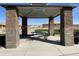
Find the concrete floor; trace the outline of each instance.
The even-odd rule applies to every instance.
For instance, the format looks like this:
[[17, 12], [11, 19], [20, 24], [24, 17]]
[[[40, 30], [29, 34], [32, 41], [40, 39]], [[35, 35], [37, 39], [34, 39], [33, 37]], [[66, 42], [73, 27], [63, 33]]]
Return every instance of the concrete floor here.
[[[22, 39], [21, 38], [19, 47], [10, 49], [6, 49], [2, 47], [0, 47], [0, 56], [71, 56], [75, 55], [73, 56], [77, 55], [75, 56], [79, 55], [79, 45], [69, 46], [62, 46], [57, 43], [60, 38], [59, 36], [51, 36], [49, 37], [48, 38], [48, 42], [46, 41], [42, 41], [45, 39], [39, 40], [34, 40]], [[53, 42], [49, 41], [51, 40], [55, 42]]]

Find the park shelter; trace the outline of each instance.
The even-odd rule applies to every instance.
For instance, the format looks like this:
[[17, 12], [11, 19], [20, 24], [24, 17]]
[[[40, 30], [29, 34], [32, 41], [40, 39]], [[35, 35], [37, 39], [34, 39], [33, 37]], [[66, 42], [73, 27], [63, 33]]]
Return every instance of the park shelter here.
[[2, 7], [6, 8], [6, 40], [5, 38], [6, 43], [6, 45], [5, 43], [6, 48], [15, 48], [20, 44], [19, 41], [19, 28], [18, 28], [19, 26], [18, 21], [18, 17], [21, 16], [22, 18], [22, 34], [23, 36], [27, 36], [27, 18], [49, 18], [49, 30], [48, 28], [49, 35], [53, 35], [52, 34], [54, 30], [53, 31], [54, 23], [54, 18], [60, 15], [60, 43], [65, 46], [70, 46], [74, 45], [73, 26], [73, 22], [71, 21], [73, 21], [72, 17], [73, 19], [72, 12], [73, 8], [76, 8], [76, 4], [62, 4], [58, 3], [60, 4], [52, 3], [48, 3], [50, 4], [44, 3], [27, 3], [29, 4], [25, 3], [24, 4], [18, 3], [20, 4], [0, 4]]

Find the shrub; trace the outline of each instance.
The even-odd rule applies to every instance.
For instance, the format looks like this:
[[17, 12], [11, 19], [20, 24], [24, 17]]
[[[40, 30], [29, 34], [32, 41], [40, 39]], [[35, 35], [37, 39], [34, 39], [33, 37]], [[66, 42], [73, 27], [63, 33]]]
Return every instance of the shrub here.
[[34, 31], [37, 33], [43, 35], [48, 35], [48, 29], [38, 29]]
[[75, 29], [74, 32], [79, 32], [79, 30], [77, 29]]
[[[44, 33], [48, 34], [48, 29], [39, 29], [35, 30], [36, 33], [40, 33], [40, 34]], [[60, 29], [54, 29], [54, 31], [53, 35], [60, 34]], [[77, 33], [79, 33], [79, 30], [78, 29], [74, 29], [74, 34]]]
[[56, 34], [60, 34], [60, 29], [54, 29], [54, 36]]

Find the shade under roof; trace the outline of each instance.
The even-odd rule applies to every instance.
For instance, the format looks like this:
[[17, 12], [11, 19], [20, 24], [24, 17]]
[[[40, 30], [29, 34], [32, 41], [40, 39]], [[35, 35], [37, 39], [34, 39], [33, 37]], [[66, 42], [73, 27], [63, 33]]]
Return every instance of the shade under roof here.
[[54, 17], [60, 14], [60, 9], [63, 7], [33, 7], [27, 6], [29, 7], [17, 7], [17, 8], [19, 11], [19, 15], [22, 16], [26, 16], [32, 18], [40, 18], [41, 17], [42, 18], [51, 17], [49, 16]]

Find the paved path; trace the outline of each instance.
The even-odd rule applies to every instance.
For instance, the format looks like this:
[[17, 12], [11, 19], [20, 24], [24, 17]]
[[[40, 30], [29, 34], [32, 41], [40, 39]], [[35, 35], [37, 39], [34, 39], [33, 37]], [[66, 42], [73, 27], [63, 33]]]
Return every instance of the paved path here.
[[[16, 48], [12, 48], [12, 49], [5, 49], [6, 48], [0, 47], [0, 54], [1, 56], [54, 56], [55, 55], [55, 56], [58, 56], [59, 55], [59, 56], [73, 56], [73, 55], [79, 55], [79, 45], [74, 45], [74, 46], [62, 46], [57, 44], [55, 41], [58, 41], [59, 40], [59, 36], [54, 36], [53, 38], [52, 36], [48, 37], [49, 40], [49, 42], [46, 42], [46, 41], [45, 42], [41, 40], [27, 40], [27, 39], [22, 39], [20, 40], [20, 44], [19, 47]], [[51, 42], [50, 40], [53, 40], [54, 42]], [[55, 42], [55, 43], [54, 43]]]

